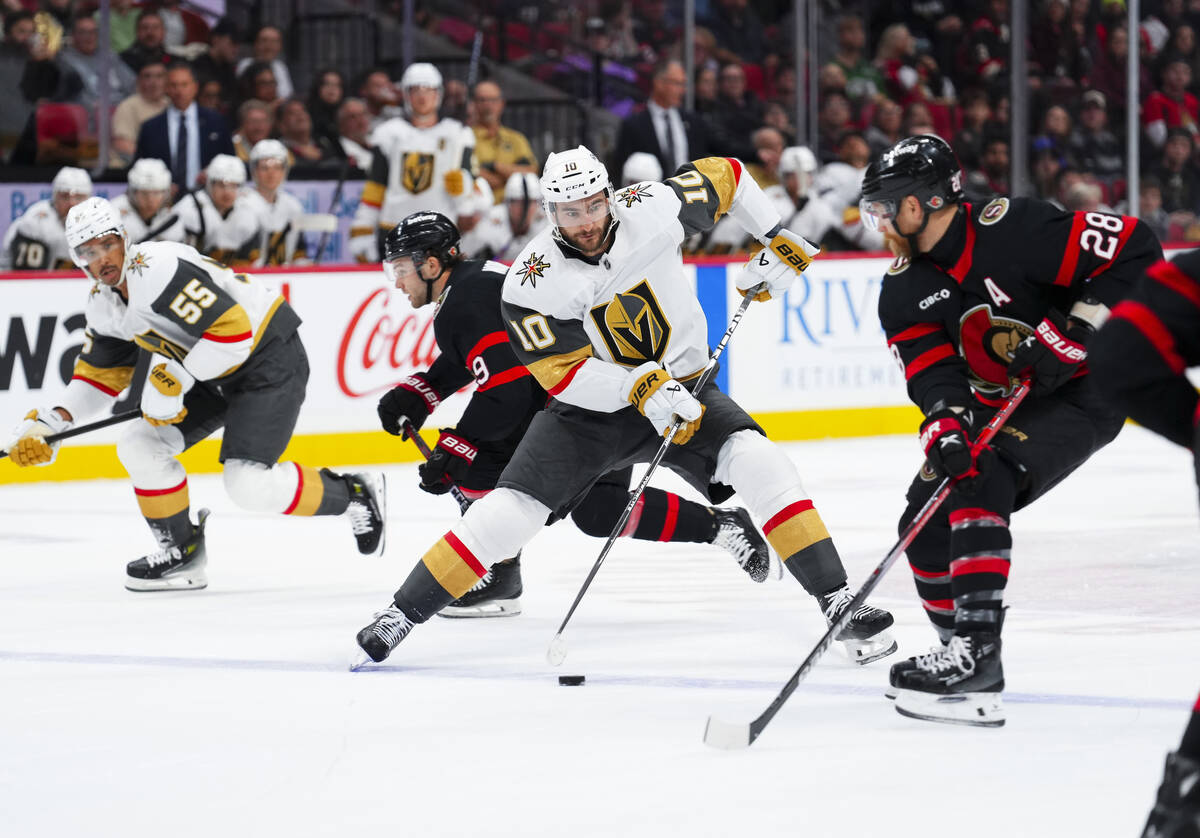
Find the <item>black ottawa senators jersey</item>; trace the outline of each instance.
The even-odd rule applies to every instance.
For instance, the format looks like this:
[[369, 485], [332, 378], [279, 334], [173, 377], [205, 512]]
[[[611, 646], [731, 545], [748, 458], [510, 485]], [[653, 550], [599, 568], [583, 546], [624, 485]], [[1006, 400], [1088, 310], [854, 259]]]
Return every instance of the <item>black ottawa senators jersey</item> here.
[[471, 260], [455, 265], [437, 305], [434, 320], [435, 338], [441, 353], [426, 374], [427, 381], [442, 399], [474, 381], [476, 390], [456, 427], [458, 432], [474, 442], [513, 440], [513, 449], [535, 413], [545, 407], [547, 394], [516, 357], [509, 343], [509, 336], [502, 318], [500, 298], [507, 267], [501, 263]]
[[1053, 308], [1065, 316], [1077, 300], [1094, 299], [1110, 308], [1127, 295], [1139, 274], [1161, 256], [1161, 247], [1149, 229], [1135, 218], [1098, 212], [1064, 212], [1044, 200], [998, 198], [983, 206], [963, 204], [950, 227], [932, 251], [910, 262], [900, 257], [890, 266], [883, 280], [878, 312], [891, 351], [905, 371], [910, 398], [927, 413], [939, 400], [949, 405], [969, 405], [973, 389], [980, 399], [989, 403], [1008, 391], [1011, 383], [1006, 370], [1014, 349]]

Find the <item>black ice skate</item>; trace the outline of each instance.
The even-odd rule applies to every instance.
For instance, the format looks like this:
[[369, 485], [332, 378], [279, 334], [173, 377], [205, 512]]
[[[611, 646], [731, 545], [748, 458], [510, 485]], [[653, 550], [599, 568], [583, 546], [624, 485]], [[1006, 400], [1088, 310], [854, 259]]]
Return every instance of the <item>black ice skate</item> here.
[[1142, 838], [1200, 838], [1200, 762], [1173, 752], [1167, 755], [1162, 782], [1158, 790], [1157, 798], [1143, 831]]
[[141, 592], [171, 590], [202, 589], [207, 587], [204, 527], [210, 512], [207, 508], [198, 511], [197, 524], [193, 526], [191, 537], [181, 545], [170, 545], [128, 564], [125, 587], [131, 591]]
[[1004, 686], [1000, 636], [990, 633], [978, 633], [965, 636], [954, 636], [940, 653], [919, 658], [916, 667], [900, 674], [895, 709], [901, 714], [912, 718], [945, 723], [992, 727], [1004, 726], [1005, 718], [1001, 696]]
[[381, 473], [356, 473], [343, 475], [349, 487], [350, 499], [346, 514], [349, 516], [360, 554], [373, 557], [381, 555], [385, 546], [386, 502], [386, 485], [385, 476]]
[[520, 569], [520, 555], [511, 559], [496, 562], [470, 590], [439, 612], [440, 616], [448, 618], [474, 618], [515, 616], [521, 614], [520, 596], [523, 591]]
[[719, 508], [714, 510], [718, 530], [711, 543], [728, 551], [753, 581], [761, 583], [767, 579], [771, 568], [771, 555], [768, 546], [756, 528], [748, 512], [741, 508]]
[[381, 611], [376, 613], [374, 621], [359, 632], [356, 639], [362, 653], [351, 666], [351, 670], [357, 669], [369, 661], [383, 662], [416, 625], [393, 603]]
[[[861, 666], [896, 652], [897, 644], [887, 630], [895, 621], [890, 613], [864, 604], [858, 608], [849, 622], [836, 638], [843, 646], [851, 659]], [[829, 625], [840, 615], [853, 599], [853, 593], [844, 585], [838, 589], [819, 596], [818, 600]]]
[[903, 674], [928, 663], [933, 656], [942, 653], [947, 645], [940, 643], [929, 650], [928, 654], [913, 656], [892, 665], [889, 674], [889, 684], [884, 693], [885, 697], [891, 700], [895, 700]]

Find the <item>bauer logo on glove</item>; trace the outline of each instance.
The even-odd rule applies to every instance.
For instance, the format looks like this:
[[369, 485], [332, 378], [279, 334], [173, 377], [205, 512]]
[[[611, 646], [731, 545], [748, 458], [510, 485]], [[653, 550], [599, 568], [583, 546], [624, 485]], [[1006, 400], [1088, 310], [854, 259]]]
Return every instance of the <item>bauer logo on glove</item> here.
[[769, 241], [764, 241], [765, 248], [750, 258], [743, 272], [736, 281], [736, 286], [743, 296], [762, 285], [754, 297], [755, 301], [764, 301], [780, 296], [787, 291], [796, 277], [805, 270], [821, 249], [801, 236], [783, 228]]
[[157, 426], [176, 424], [184, 420], [187, 414], [187, 409], [184, 405], [185, 395], [195, 381], [180, 363], [156, 354], [151, 360], [151, 366], [141, 400], [141, 407], [145, 420], [151, 424]]

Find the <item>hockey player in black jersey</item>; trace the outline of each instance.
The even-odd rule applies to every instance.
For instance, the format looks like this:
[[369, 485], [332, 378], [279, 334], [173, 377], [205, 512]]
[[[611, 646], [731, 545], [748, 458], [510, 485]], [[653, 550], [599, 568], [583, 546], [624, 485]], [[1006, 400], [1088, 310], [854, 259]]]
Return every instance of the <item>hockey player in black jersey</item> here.
[[[444, 398], [473, 382], [477, 388], [456, 427], [442, 432], [430, 459], [419, 467], [421, 489], [440, 495], [456, 484], [469, 500], [477, 500], [493, 489], [535, 414], [547, 405], [546, 391], [513, 354], [501, 313], [500, 294], [507, 267], [497, 262], [461, 259], [458, 253], [459, 231], [447, 217], [434, 211], [410, 214], [388, 233], [384, 242], [384, 270], [390, 282], [407, 294], [414, 308], [435, 303], [434, 334], [441, 353], [428, 370], [410, 376], [381, 398], [378, 411], [384, 430], [407, 437], [406, 423], [418, 429]], [[646, 489], [622, 534], [645, 540], [712, 543], [727, 549], [754, 581], [764, 581], [770, 569], [770, 552], [744, 509], [710, 508], [656, 488]], [[439, 613], [449, 618], [519, 615], [522, 586], [518, 556], [495, 564], [472, 589]], [[631, 468], [605, 476], [572, 512], [574, 523], [589, 536], [607, 537], [627, 503]]]
[[[905, 371], [909, 395], [926, 416], [919, 431], [927, 462], [908, 490], [902, 529], [944, 477], [955, 479], [955, 490], [907, 550], [919, 597], [942, 642], [929, 653], [892, 666], [890, 695], [903, 715], [934, 721], [989, 726], [1003, 725], [1001, 647], [1002, 601], [1011, 559], [1010, 517], [1061, 481], [1119, 433], [1125, 415], [1103, 402], [1087, 374], [1088, 340], [1144, 269], [1161, 257], [1161, 247], [1147, 227], [1135, 218], [1096, 212], [1064, 212], [1041, 200], [999, 197], [980, 207], [963, 201], [961, 168], [948, 144], [934, 135], [902, 139], [867, 169], [860, 208], [865, 222], [879, 228], [897, 256], [883, 280], [878, 310], [890, 349]], [[992, 443], [975, 457], [970, 443], [992, 412], [1021, 377], [1032, 378], [1032, 391]]]
[[[1120, 411], [1127, 414], [1141, 425], [1192, 451], [1198, 481], [1200, 485], [1200, 399], [1186, 372], [1188, 368], [1200, 366], [1200, 251], [1190, 251], [1171, 261], [1159, 261], [1148, 270], [1129, 297], [1118, 304], [1090, 346], [1089, 365], [1098, 390]], [[1146, 824], [1142, 838], [1195, 838], [1200, 835], [1200, 702], [1198, 698], [1178, 749], [1168, 755], [1157, 799]]]

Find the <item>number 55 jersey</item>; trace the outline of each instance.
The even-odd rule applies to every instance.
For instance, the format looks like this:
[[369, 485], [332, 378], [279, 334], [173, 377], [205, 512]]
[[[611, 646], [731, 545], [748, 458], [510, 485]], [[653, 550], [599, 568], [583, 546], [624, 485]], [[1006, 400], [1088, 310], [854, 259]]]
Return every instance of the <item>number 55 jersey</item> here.
[[1097, 212], [1066, 212], [1043, 200], [1020, 198], [998, 198], [981, 207], [965, 202], [935, 248], [915, 259], [897, 258], [885, 273], [879, 303], [879, 314], [891, 352], [904, 370], [910, 397], [926, 414], [941, 400], [948, 405], [971, 405], [972, 397], [994, 406], [1011, 388], [1007, 367], [1018, 344], [1035, 330], [1051, 309], [1100, 325], [1108, 310], [1129, 293], [1138, 275], [1161, 256], [1161, 247], [1148, 227], [1133, 217]]

